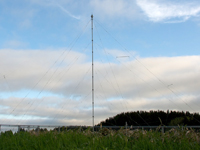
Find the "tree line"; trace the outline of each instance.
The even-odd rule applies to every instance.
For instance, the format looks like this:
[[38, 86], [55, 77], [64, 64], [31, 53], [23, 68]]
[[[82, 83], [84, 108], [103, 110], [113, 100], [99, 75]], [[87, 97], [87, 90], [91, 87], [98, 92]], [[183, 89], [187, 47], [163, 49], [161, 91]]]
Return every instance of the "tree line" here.
[[200, 125], [200, 117], [199, 113], [191, 113], [188, 111], [184, 112], [183, 110], [182, 112], [176, 111], [171, 111], [167, 110], [167, 112], [158, 110], [159, 111], [153, 111], [154, 110], [147, 112], [148, 111], [143, 111], [125, 112], [115, 115], [117, 116], [107, 118], [105, 121], [100, 122], [97, 126], [101, 125], [104, 126], [124, 126], [126, 122], [130, 127], [130, 125], [137, 126], [157, 126], [161, 125], [170, 126], [176, 126], [178, 125], [183, 126], [187, 125], [188, 126], [193, 126]]

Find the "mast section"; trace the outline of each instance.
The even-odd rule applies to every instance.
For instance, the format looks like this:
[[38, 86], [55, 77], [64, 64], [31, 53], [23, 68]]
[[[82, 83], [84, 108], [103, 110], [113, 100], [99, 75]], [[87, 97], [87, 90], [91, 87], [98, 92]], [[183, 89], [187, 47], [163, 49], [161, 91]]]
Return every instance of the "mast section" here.
[[91, 26], [92, 40], [92, 119], [93, 131], [94, 133], [94, 71], [93, 56], [93, 13], [91, 16]]

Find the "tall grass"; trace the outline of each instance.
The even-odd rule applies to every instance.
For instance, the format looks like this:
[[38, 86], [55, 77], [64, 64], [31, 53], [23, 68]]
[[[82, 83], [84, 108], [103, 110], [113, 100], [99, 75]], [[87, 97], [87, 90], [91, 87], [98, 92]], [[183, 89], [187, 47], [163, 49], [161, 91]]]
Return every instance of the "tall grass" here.
[[59, 133], [56, 131], [47, 131], [38, 133], [33, 131], [31, 132], [21, 132], [13, 134], [11, 131], [6, 132], [1, 134], [0, 139], [0, 149], [3, 150], [15, 149], [18, 150], [29, 150], [33, 149], [38, 150], [57, 150], [55, 149], [64, 150], [80, 150], [84, 149], [89, 150], [127, 150], [131, 149], [142, 150], [148, 149], [149, 150], [161, 150], [159, 149], [166, 150], [164, 149], [171, 150], [181, 150], [185, 149], [198, 150], [200, 149], [200, 137], [199, 133], [192, 130], [188, 130], [186, 129], [182, 130], [178, 129], [173, 129], [164, 133], [157, 131], [133, 130], [128, 130], [128, 133], [124, 129], [117, 131], [105, 129], [101, 130], [98, 132], [92, 133], [89, 129], [85, 131], [73, 130], [63, 131]]

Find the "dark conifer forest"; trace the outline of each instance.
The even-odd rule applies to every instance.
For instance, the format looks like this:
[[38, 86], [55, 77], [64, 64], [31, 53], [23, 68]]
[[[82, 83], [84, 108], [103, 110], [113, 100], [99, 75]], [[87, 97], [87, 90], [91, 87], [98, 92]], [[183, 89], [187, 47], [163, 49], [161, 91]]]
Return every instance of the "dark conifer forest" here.
[[124, 126], [126, 122], [129, 126], [133, 125], [134, 126], [157, 126], [161, 125], [166, 126], [178, 126], [176, 125], [185, 126], [195, 126], [200, 125], [200, 117], [199, 113], [191, 113], [187, 111], [186, 112], [170, 111], [168, 110], [167, 112], [161, 111], [157, 110], [159, 111], [148, 111], [150, 112], [144, 111], [140, 111], [121, 113], [113, 117], [110, 117], [104, 121], [100, 122], [97, 126], [99, 126], [101, 123], [103, 127], [104, 126]]

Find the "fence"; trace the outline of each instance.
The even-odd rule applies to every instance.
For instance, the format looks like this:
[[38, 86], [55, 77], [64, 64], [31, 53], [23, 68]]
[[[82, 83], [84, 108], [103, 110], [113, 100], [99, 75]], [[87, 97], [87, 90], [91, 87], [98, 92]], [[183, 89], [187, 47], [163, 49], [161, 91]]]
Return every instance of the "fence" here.
[[[14, 125], [4, 124], [0, 124], [0, 135], [1, 133], [1, 132], [10, 131], [14, 132], [12, 133], [20, 132], [22, 130], [29, 131], [34, 129], [36, 131], [40, 131], [42, 129], [51, 130], [55, 129], [59, 132], [62, 131], [62, 128], [73, 129], [75, 129], [80, 128], [84, 130], [89, 128], [93, 129], [92, 128], [91, 126], [68, 126], [44, 125]], [[179, 128], [184, 129], [182, 128], [196, 129], [200, 129], [200, 126], [128, 126], [127, 124], [124, 126], [96, 126], [94, 127], [95, 131], [97, 131], [103, 128], [106, 128], [116, 130], [123, 129], [121, 128], [132, 130], [136, 129], [149, 130], [159, 129], [162, 133], [164, 133], [166, 129]]]

